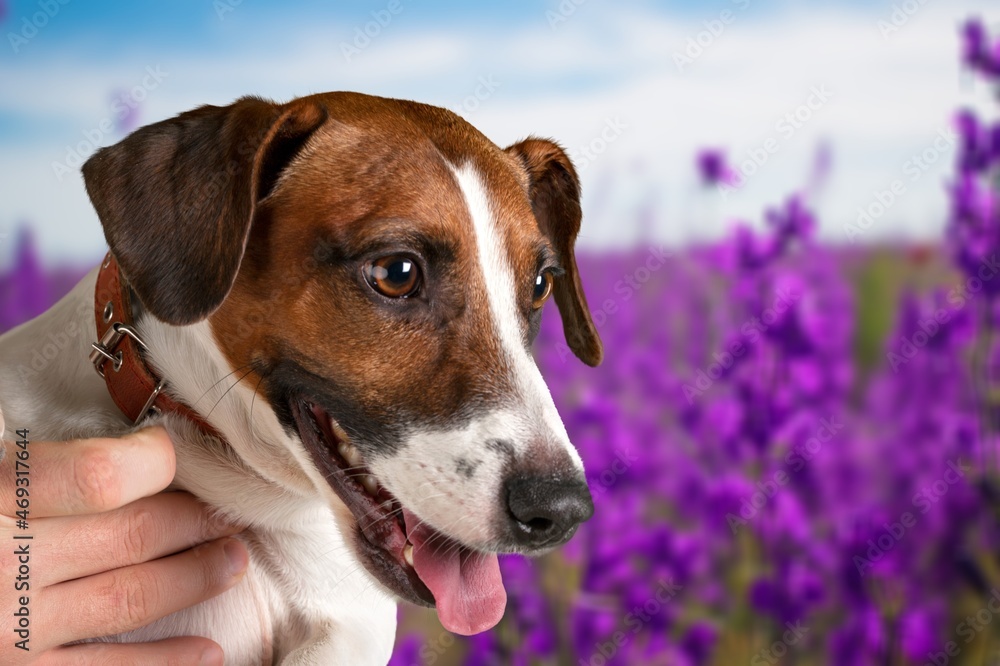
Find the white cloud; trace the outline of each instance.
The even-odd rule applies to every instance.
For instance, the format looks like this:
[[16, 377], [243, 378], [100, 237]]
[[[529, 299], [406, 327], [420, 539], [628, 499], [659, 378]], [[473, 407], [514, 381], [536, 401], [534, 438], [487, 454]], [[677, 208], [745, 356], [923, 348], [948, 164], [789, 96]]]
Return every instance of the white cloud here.
[[[597, 5], [551, 31], [541, 14], [538, 21], [510, 35], [479, 31], [439, 33], [410, 31], [402, 17], [348, 64], [341, 52], [339, 39], [319, 31], [302, 33], [282, 55], [232, 52], [207, 58], [178, 52], [155, 63], [126, 59], [110, 64], [71, 60], [58, 52], [23, 69], [0, 63], [0, 75], [19, 95], [0, 98], [0, 111], [39, 114], [54, 118], [52, 137], [18, 142], [0, 153], [0, 174], [7, 192], [0, 214], [0, 232], [24, 217], [38, 226], [42, 247], [50, 257], [98, 256], [102, 237], [78, 178], [55, 179], [50, 163], [63, 158], [68, 145], [109, 115], [108, 96], [113, 88], [138, 84], [147, 65], [160, 65], [171, 74], [149, 97], [142, 111], [145, 123], [206, 103], [225, 103], [247, 92], [284, 99], [323, 90], [347, 89], [413, 98], [455, 109], [475, 90], [479, 76], [493, 76], [501, 86], [466, 117], [502, 145], [531, 133], [556, 137], [575, 155], [598, 136], [609, 119], [619, 119], [628, 126], [583, 172], [587, 220], [583, 243], [597, 248], [637, 241], [642, 231], [635, 212], [654, 203], [658, 211], [654, 233], [674, 243], [720, 231], [731, 216], [759, 219], [764, 204], [776, 203], [805, 182], [817, 144], [828, 140], [834, 151], [834, 173], [820, 205], [823, 235], [843, 242], [842, 226], [878, 191], [905, 177], [903, 163], [932, 145], [937, 131], [947, 125], [957, 104], [976, 103], [988, 110], [989, 91], [969, 85], [958, 65], [958, 25], [970, 13], [989, 11], [985, 1], [928, 4], [887, 40], [876, 26], [877, 15], [861, 9], [754, 16], [752, 7], [741, 13], [686, 71], [679, 73], [673, 57], [719, 13], [683, 20], [647, 13], [625, 12]], [[865, 240], [899, 236], [932, 238], [941, 232], [947, 209], [942, 184], [952, 157], [944, 155], [867, 234]], [[724, 201], [713, 192], [698, 192], [692, 157], [700, 146], [724, 146], [740, 159], [774, 136], [780, 148], [743, 189]], [[824, 86], [834, 94], [791, 139], [776, 130], [777, 121], [803, 104], [816, 86]]]

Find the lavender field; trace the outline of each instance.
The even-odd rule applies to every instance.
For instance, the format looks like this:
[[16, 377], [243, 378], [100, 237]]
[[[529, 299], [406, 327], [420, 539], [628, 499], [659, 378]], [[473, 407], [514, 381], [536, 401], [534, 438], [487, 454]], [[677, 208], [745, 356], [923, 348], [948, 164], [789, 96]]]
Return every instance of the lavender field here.
[[[948, 186], [952, 207], [947, 236], [932, 246], [832, 246], [819, 242], [807, 187], [765, 212], [766, 228], [737, 223], [722, 241], [676, 250], [652, 242], [627, 252], [580, 256], [588, 298], [607, 350], [603, 367], [588, 369], [566, 348], [555, 309], [547, 312], [535, 353], [572, 438], [584, 458], [597, 512], [565, 548], [540, 560], [501, 559], [509, 597], [506, 617], [494, 631], [467, 639], [447, 634], [430, 611], [402, 608], [394, 666], [655, 665], [667, 666], [797, 664], [924, 666], [1000, 664], [1000, 333], [1000, 157], [1000, 122], [958, 110], [955, 120], [962, 142]], [[16, 239], [15, 263], [0, 274], [0, 331], [37, 314], [66, 292], [83, 271], [44, 272], [38, 265], [29, 235]], [[1000, 83], [1000, 41], [972, 22], [963, 27], [964, 61], [981, 86]], [[709, 150], [690, 159], [704, 180], [707, 196], [734, 177], [723, 151]]]
[[[504, 624], [490, 634], [459, 642], [432, 628], [403, 624], [396, 664], [659, 664], [675, 666], [752, 664], [923, 665], [1000, 663], [1000, 571], [1000, 496], [997, 437], [1000, 432], [1000, 348], [992, 335], [1000, 317], [1000, 193], [1000, 128], [963, 111], [955, 119], [963, 142], [949, 187], [953, 201], [948, 237], [938, 247], [848, 250], [819, 245], [806, 190], [766, 213], [766, 233], [739, 224], [723, 242], [664, 256], [657, 246], [620, 256], [587, 257], [583, 273], [608, 352], [604, 367], [594, 372], [573, 360], [551, 315], [537, 345], [538, 359], [586, 465], [598, 512], [562, 553], [534, 562], [512, 557], [503, 562], [511, 598]], [[1000, 79], [1000, 48], [974, 20], [964, 27], [965, 63], [986, 80]], [[734, 179], [721, 151], [706, 151], [696, 160], [708, 187]]]

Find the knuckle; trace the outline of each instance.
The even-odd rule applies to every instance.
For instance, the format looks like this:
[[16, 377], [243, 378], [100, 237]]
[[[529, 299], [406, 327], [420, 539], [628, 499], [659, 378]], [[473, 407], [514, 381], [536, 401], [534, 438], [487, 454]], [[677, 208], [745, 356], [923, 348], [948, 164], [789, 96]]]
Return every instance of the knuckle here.
[[[40, 658], [36, 659], [32, 661], [28, 655], [24, 655], [22, 651], [12, 646], [0, 646], [0, 663], [13, 666], [24, 664], [32, 664], [32, 666], [49, 666], [44, 660], [44, 655]], [[21, 652], [23, 654], [15, 654]]]
[[136, 568], [117, 575], [112, 583], [104, 592], [106, 609], [110, 613], [109, 622], [117, 633], [143, 626], [149, 622], [160, 594], [158, 580], [143, 568]]
[[138, 508], [126, 512], [120, 528], [123, 532], [120, 544], [122, 551], [119, 561], [136, 562], [144, 562], [152, 556], [156, 548], [157, 522], [150, 510]]
[[74, 462], [73, 481], [77, 495], [84, 508], [101, 511], [114, 508], [121, 496], [120, 477], [114, 455], [109, 451], [94, 446], [83, 450]]

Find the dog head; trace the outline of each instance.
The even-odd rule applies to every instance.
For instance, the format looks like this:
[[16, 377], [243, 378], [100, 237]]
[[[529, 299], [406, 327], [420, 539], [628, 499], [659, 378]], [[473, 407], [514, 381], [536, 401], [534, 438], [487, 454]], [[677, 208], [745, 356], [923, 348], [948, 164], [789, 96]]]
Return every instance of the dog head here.
[[573, 250], [581, 219], [578, 176], [563, 150], [549, 140], [529, 139], [502, 150], [452, 112], [422, 104], [332, 92], [279, 105], [247, 97], [228, 107], [204, 107], [139, 130], [115, 146], [101, 150], [83, 166], [86, 186], [123, 272], [148, 312], [167, 324], [184, 325], [208, 319], [216, 343], [233, 368], [247, 368], [247, 379], [285, 427], [289, 443], [308, 451], [305, 473], [336, 510], [367, 569], [393, 593], [414, 603], [436, 604], [444, 626], [461, 634], [481, 631], [499, 620], [505, 600], [495, 553], [540, 553], [565, 542], [593, 510], [582, 467], [530, 352], [546, 299], [554, 295], [570, 348], [587, 364], [598, 365], [603, 351], [585, 300]]

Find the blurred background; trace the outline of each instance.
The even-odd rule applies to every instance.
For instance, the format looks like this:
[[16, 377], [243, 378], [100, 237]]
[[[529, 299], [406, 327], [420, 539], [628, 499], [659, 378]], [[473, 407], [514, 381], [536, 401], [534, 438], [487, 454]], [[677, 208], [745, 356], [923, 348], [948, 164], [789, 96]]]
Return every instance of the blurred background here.
[[167, 3], [0, 0], [0, 331], [42, 312], [101, 258], [104, 238], [84, 191], [78, 167], [99, 147], [116, 142], [137, 127], [203, 104], [226, 104], [247, 93], [283, 100], [315, 92], [344, 89], [424, 101], [456, 110], [501, 146], [535, 133], [565, 144], [582, 175], [585, 214], [579, 249], [587, 292], [607, 349], [605, 364], [593, 371], [568, 355], [554, 311], [548, 313], [535, 353], [587, 468], [597, 513], [566, 548], [541, 560], [503, 559], [509, 611], [497, 630], [467, 640], [445, 633], [432, 613], [403, 608], [394, 664], [495, 665], [1000, 664], [1000, 496], [997, 437], [1000, 427], [1000, 349], [995, 340], [1000, 289], [1000, 10], [993, 1], [727, 0], [661, 2], [585, 0], [483, 2], [388, 0], [349, 3], [183, 0]]

